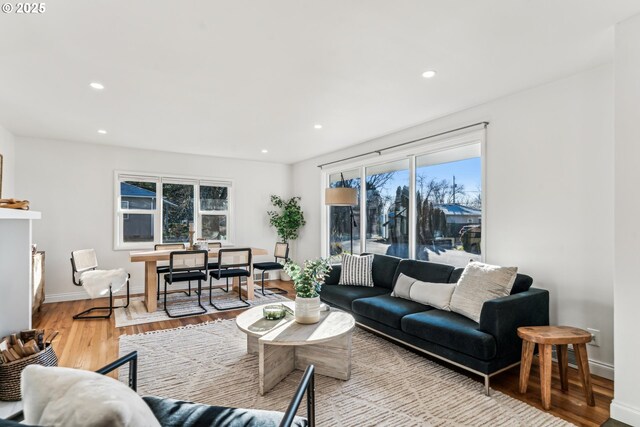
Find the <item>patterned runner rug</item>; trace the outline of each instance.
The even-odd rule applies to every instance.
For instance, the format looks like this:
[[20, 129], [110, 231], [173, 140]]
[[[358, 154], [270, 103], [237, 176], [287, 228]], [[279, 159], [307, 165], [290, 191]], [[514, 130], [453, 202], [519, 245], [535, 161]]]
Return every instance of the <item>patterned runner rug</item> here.
[[[119, 308], [114, 311], [115, 321], [116, 327], [121, 327], [163, 321], [170, 320], [164, 309], [162, 294], [158, 304], [158, 309], [152, 313], [147, 312], [146, 308], [143, 301], [143, 297], [135, 297], [131, 298], [129, 307], [125, 309]], [[167, 295], [169, 309], [172, 314], [176, 315], [200, 310], [197, 304], [197, 295], [192, 291], [191, 297], [182, 292], [171, 293]], [[218, 305], [222, 307], [238, 307], [240, 302], [237, 293], [230, 289], [229, 294], [219, 289], [213, 289], [212, 300]], [[255, 299], [248, 302], [253, 306], [286, 301], [290, 301], [285, 295], [270, 294], [266, 291], [267, 295], [264, 296], [258, 291], [259, 287], [255, 287], [254, 292]], [[209, 304], [209, 289], [203, 289], [203, 294], [201, 299], [203, 308], [207, 309], [207, 314], [220, 312]], [[118, 299], [116, 304], [121, 304], [124, 299]]]
[[[319, 426], [343, 427], [390, 426], [396, 427], [425, 426], [567, 426], [571, 424], [494, 390], [489, 398], [485, 395], [481, 383], [404, 349], [365, 331], [357, 328], [353, 334], [352, 378], [346, 382], [316, 374], [316, 402], [317, 422]], [[136, 349], [139, 353], [138, 392], [142, 395], [155, 395], [215, 405], [277, 410], [284, 412], [302, 375], [302, 371], [295, 371], [263, 397], [258, 394], [258, 357], [246, 354], [246, 336], [236, 328], [235, 320], [224, 320], [180, 328], [120, 337], [120, 356]], [[120, 379], [126, 380], [127, 369], [120, 369]], [[298, 414], [305, 416], [304, 402]]]

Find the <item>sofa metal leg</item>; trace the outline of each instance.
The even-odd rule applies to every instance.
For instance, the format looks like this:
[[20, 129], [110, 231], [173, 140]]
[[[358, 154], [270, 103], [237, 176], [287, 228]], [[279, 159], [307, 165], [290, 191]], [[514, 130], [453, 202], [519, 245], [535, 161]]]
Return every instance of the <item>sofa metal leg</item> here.
[[491, 395], [490, 382], [490, 377], [487, 375], [485, 375], [484, 378], [484, 387], [486, 397]]

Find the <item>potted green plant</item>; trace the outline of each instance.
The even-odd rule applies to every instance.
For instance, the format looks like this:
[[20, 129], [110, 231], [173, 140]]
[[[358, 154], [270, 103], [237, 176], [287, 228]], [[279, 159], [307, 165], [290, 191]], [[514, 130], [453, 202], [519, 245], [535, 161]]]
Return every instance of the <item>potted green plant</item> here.
[[[271, 203], [278, 210], [268, 211], [271, 226], [275, 228], [278, 235], [282, 242], [289, 243], [293, 240], [297, 239], [301, 228], [306, 224], [303, 212], [300, 205], [300, 197], [293, 197], [289, 199], [284, 199], [276, 195], [271, 195]], [[286, 275], [281, 273], [281, 279], [287, 281], [292, 279]]]
[[312, 260], [306, 260], [302, 267], [290, 261], [285, 264], [284, 269], [291, 277], [294, 282], [294, 288], [296, 292], [295, 307], [295, 320], [299, 323], [309, 324], [318, 322], [320, 319], [320, 299], [319, 294], [325, 279], [332, 267], [328, 259], [320, 258]]

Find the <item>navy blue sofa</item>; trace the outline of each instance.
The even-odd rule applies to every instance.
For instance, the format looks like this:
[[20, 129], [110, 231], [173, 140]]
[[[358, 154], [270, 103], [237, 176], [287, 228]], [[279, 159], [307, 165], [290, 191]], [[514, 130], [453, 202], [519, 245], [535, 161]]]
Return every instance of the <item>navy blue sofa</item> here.
[[510, 296], [484, 302], [479, 323], [453, 312], [440, 310], [412, 301], [391, 296], [394, 285], [400, 273], [422, 281], [441, 283], [456, 283], [464, 269], [426, 261], [411, 260], [376, 254], [373, 261], [373, 287], [338, 285], [341, 271], [341, 265], [335, 265], [322, 288], [320, 296], [325, 303], [351, 313], [359, 325], [384, 336], [483, 376], [485, 381], [485, 392], [489, 394], [489, 378], [519, 362], [521, 353], [521, 341], [517, 334], [517, 328], [521, 326], [549, 325], [549, 294], [546, 290], [531, 288], [533, 279], [526, 275], [518, 274]]

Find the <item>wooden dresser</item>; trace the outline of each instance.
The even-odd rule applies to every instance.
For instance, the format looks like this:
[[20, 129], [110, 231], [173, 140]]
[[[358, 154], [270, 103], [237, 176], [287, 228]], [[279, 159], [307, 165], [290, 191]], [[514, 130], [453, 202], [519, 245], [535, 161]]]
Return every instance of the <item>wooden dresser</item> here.
[[45, 299], [45, 251], [38, 251], [32, 254], [32, 293], [33, 297], [32, 310], [32, 315], [35, 315], [40, 309]]

